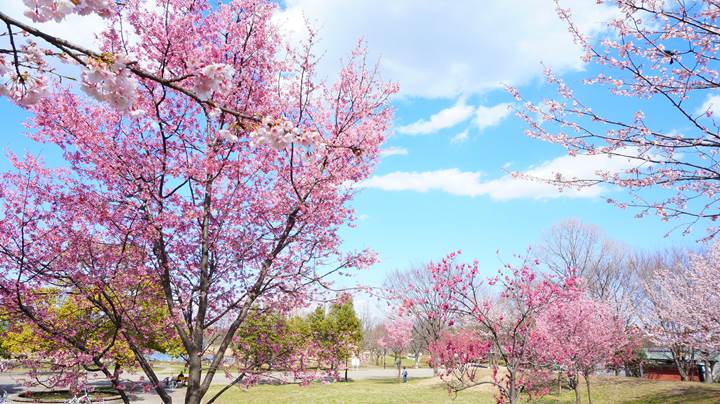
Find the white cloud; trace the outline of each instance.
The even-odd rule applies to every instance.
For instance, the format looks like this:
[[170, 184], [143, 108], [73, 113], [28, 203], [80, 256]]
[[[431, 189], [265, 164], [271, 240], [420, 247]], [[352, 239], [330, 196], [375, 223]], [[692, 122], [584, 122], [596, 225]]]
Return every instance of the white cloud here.
[[408, 152], [409, 153], [407, 149], [402, 147], [391, 146], [380, 150], [380, 156], [382, 157], [386, 157], [400, 155], [408, 155]]
[[[464, 98], [461, 96], [455, 104], [432, 115], [427, 119], [422, 119], [410, 124], [398, 127], [397, 132], [410, 135], [420, 135], [431, 134], [441, 130], [451, 128], [466, 121], [474, 115], [473, 122], [476, 127], [481, 131], [490, 127], [496, 126], [512, 113], [510, 103], [502, 103], [491, 106], [476, 106], [466, 105]], [[457, 140], [463, 141], [467, 139], [467, 129], [464, 136]], [[456, 137], [462, 135], [460, 132]]]
[[480, 184], [479, 179], [482, 173], [476, 172], [462, 172], [455, 168], [442, 170], [419, 172], [394, 172], [384, 175], [374, 176], [362, 182], [360, 186], [364, 188], [375, 188], [390, 191], [409, 191], [426, 192], [434, 190], [439, 190], [456, 195], [473, 196], [477, 194], [475, 187]]
[[695, 113], [699, 115], [705, 114], [709, 112], [711, 113], [713, 117], [720, 118], [720, 95], [715, 95], [709, 94], [708, 96], [700, 108]]
[[[319, 28], [318, 54], [325, 54], [319, 73], [332, 79], [337, 71], [338, 61], [347, 54], [358, 38], [365, 38], [371, 51], [371, 60], [380, 59], [383, 77], [400, 83], [402, 94], [406, 96], [437, 97], [453, 97], [463, 94], [469, 95], [499, 88], [499, 82], [518, 86], [542, 75], [541, 61], [558, 72], [582, 69], [581, 55], [583, 51], [574, 44], [565, 24], [557, 17], [553, 2], [544, 0], [461, 1], [375, 0], [352, 0], [338, 1], [316, 0], [286, 0], [287, 7], [278, 14], [277, 20], [282, 22], [282, 28], [290, 32], [304, 33], [304, 15]], [[605, 22], [611, 15], [612, 6], [596, 4], [595, 0], [563, 0], [561, 5], [571, 8], [575, 22], [588, 35], [595, 35], [606, 28]]]
[[511, 104], [507, 103], [502, 103], [491, 107], [479, 106], [477, 108], [473, 122], [479, 130], [481, 130], [498, 125], [503, 120], [511, 114]]
[[[374, 176], [358, 185], [363, 188], [372, 188], [390, 191], [413, 191], [420, 192], [439, 191], [459, 196], [488, 196], [496, 200], [529, 199], [548, 199], [564, 197], [571, 198], [592, 198], [600, 196], [606, 189], [598, 185], [579, 189], [568, 188], [561, 191], [555, 186], [545, 182], [515, 177], [509, 174], [496, 179], [484, 180], [481, 172], [473, 171], [463, 171], [454, 168], [441, 170], [418, 172], [393, 172], [388, 174]], [[598, 177], [598, 172], [618, 173], [635, 166], [639, 163], [632, 159], [599, 155], [580, 155], [573, 157], [565, 155], [546, 162], [537, 167], [529, 169], [521, 174], [532, 177], [552, 179], [558, 172], [566, 178], [594, 179]]]
[[450, 142], [454, 144], [464, 143], [464, 142], [468, 140], [469, 136], [469, 131], [470, 130], [466, 129], [465, 130], [457, 134], [451, 138]]
[[466, 105], [462, 97], [453, 106], [442, 110], [434, 114], [428, 120], [422, 119], [411, 124], [399, 127], [397, 131], [404, 134], [415, 135], [428, 134], [460, 124], [470, 118], [475, 110], [473, 106]]

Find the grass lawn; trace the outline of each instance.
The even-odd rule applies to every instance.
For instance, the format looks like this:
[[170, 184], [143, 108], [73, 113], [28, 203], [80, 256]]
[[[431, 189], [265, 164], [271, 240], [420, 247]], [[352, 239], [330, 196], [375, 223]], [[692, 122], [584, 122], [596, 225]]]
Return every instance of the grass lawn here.
[[[442, 384], [435, 379], [415, 379], [406, 384], [398, 383], [393, 379], [384, 380], [367, 380], [344, 383], [336, 383], [327, 385], [317, 384], [302, 387], [294, 385], [272, 386], [264, 385], [245, 390], [234, 388], [224, 394], [217, 402], [224, 403], [282, 403], [287, 402], [312, 403], [494, 403], [493, 390], [486, 385], [460, 392], [453, 402]], [[720, 385], [716, 384], [708, 386], [700, 383], [686, 382], [658, 382], [627, 378], [594, 378], [593, 403], [599, 404], [620, 403], [632, 404], [649, 403], [665, 404], [698, 403], [720, 403]], [[574, 392], [565, 390], [562, 395], [552, 394], [532, 402], [545, 404], [558, 403], [574, 403]], [[210, 397], [219, 388], [215, 387], [206, 397]], [[587, 402], [586, 394], [583, 394], [583, 403]]]

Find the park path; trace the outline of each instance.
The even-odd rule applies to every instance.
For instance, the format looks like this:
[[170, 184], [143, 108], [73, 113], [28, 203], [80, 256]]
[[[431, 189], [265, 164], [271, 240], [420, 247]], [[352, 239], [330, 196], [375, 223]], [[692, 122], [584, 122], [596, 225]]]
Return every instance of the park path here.
[[[384, 379], [389, 378], [393, 378], [397, 376], [397, 370], [393, 368], [361, 368], [360, 370], [348, 370], [348, 377], [353, 380]], [[22, 390], [22, 381], [23, 375], [16, 373], [0, 373], [0, 388], [6, 391], [10, 394], [15, 394]], [[155, 394], [137, 394], [134, 396], [133, 403], [162, 403]], [[409, 368], [409, 377], [414, 378], [418, 378], [433, 377], [432, 369], [426, 368], [415, 369]], [[181, 388], [171, 392], [174, 403], [182, 403], [184, 398], [185, 390]], [[220, 375], [213, 380], [213, 385], [225, 385], [229, 381]], [[142, 375], [138, 374], [128, 375], [128, 379], [136, 381], [141, 380]], [[174, 377], [174, 374], [159, 372], [158, 376], [161, 380], [166, 377]], [[96, 378], [98, 384], [106, 384], [103, 378]]]

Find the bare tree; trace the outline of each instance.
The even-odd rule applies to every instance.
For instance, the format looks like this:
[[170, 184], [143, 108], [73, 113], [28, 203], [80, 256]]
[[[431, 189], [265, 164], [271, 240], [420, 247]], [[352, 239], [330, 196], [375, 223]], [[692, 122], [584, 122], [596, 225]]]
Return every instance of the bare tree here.
[[584, 277], [594, 269], [603, 260], [605, 247], [604, 235], [599, 227], [586, 224], [576, 219], [568, 219], [554, 226], [545, 233], [540, 248], [544, 262], [550, 270], [563, 277], [568, 276], [571, 271], [577, 276]]
[[369, 360], [374, 362], [376, 366], [380, 364], [380, 360], [385, 353], [385, 351], [378, 342], [383, 337], [383, 326], [381, 321], [375, 317], [371, 311], [370, 306], [366, 305], [363, 310], [360, 319], [362, 329], [363, 341], [363, 349], [371, 354]]
[[438, 309], [444, 304], [447, 297], [435, 288], [437, 280], [426, 266], [413, 266], [405, 270], [398, 270], [391, 273], [387, 276], [385, 283], [386, 290], [392, 291], [391, 299], [410, 301], [414, 303], [408, 308], [408, 313], [413, 322], [413, 340], [410, 347], [415, 355], [417, 364], [420, 352], [427, 351], [430, 344], [439, 340], [444, 332], [452, 322], [451, 314], [445, 313], [441, 315]]
[[627, 245], [611, 239], [597, 226], [584, 223], [576, 219], [568, 219], [554, 226], [544, 235], [540, 248], [543, 261], [551, 271], [564, 278], [572, 273], [584, 279], [590, 294], [593, 299], [611, 304], [615, 309], [617, 314], [630, 326], [636, 319], [637, 314], [635, 308], [642, 297], [642, 289], [641, 273], [645, 268], [644, 255], [636, 253]]

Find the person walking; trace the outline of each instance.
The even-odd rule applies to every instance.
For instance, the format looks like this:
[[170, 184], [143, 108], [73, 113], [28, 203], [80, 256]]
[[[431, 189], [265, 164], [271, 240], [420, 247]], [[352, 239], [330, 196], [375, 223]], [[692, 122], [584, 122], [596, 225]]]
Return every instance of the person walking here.
[[408, 377], [408, 371], [406, 367], [404, 365], [403, 368], [402, 374], [403, 382], [403, 383], [407, 383]]

